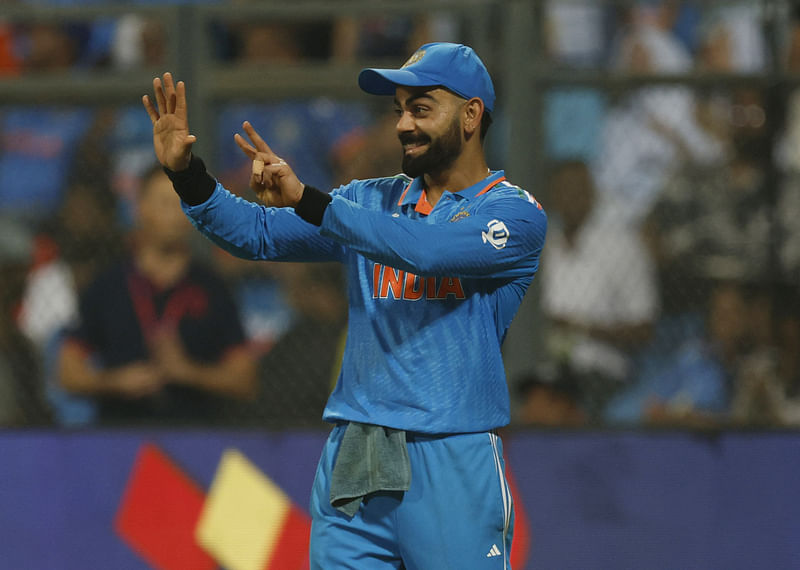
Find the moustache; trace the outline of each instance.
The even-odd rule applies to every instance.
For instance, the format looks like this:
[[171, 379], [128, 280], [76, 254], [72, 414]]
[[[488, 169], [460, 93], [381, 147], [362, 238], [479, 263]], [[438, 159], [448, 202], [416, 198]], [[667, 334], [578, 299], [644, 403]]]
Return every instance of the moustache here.
[[417, 143], [422, 144], [426, 144], [430, 142], [430, 137], [423, 135], [416, 135], [405, 133], [398, 135], [398, 137], [402, 145], [409, 144], [413, 144]]

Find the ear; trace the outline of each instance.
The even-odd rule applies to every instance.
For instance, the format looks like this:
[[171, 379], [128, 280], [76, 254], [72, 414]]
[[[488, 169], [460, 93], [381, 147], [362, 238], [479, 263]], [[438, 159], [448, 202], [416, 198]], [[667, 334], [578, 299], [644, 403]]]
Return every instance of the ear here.
[[464, 114], [464, 129], [466, 137], [469, 138], [474, 134], [479, 132], [482, 118], [484, 111], [484, 103], [480, 98], [474, 97], [465, 103], [463, 112]]

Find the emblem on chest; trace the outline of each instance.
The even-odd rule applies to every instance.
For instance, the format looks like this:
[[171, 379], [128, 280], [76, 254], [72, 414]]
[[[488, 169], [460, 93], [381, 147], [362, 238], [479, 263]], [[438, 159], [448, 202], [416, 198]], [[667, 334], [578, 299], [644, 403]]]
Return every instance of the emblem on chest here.
[[461, 299], [466, 298], [460, 279], [453, 277], [422, 277], [406, 271], [396, 269], [376, 263], [373, 267], [373, 298], [417, 301], [422, 299], [437, 300], [443, 300], [448, 298]]

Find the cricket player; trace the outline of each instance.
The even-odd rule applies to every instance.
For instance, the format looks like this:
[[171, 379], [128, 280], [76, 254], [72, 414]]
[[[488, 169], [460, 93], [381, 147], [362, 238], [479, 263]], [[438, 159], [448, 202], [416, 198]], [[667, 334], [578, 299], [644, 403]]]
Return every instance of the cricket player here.
[[500, 345], [536, 270], [546, 231], [546, 214], [529, 193], [507, 181], [503, 172], [488, 169], [482, 144], [495, 103], [494, 86], [485, 66], [471, 47], [448, 43], [431, 43], [420, 47], [400, 69], [364, 69], [357, 80], [367, 93], [393, 97], [404, 174], [368, 180], [355, 180], [328, 193], [304, 184], [246, 121], [242, 127], [250, 141], [236, 133], [237, 143], [254, 164], [250, 184], [264, 205], [252, 204], [231, 194], [207, 172], [201, 159], [190, 152], [196, 138], [188, 128], [185, 85], [166, 74], [154, 80], [155, 102], [145, 95], [142, 100], [153, 123], [155, 150], [195, 227], [222, 248], [243, 258], [282, 261], [338, 261], [345, 265], [348, 280], [349, 330], [341, 371], [322, 417], [334, 424], [318, 465], [310, 505], [312, 520], [310, 564], [313, 569], [507, 569], [513, 524], [512, 500], [505, 478], [501, 444], [495, 430], [510, 421], [509, 398]]

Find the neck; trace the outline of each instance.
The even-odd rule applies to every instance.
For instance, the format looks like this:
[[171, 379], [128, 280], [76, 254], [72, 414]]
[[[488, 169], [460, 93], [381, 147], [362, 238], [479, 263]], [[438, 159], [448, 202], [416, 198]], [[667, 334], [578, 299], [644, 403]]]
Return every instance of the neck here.
[[482, 148], [469, 152], [463, 152], [453, 163], [443, 170], [424, 174], [423, 177], [428, 201], [434, 207], [444, 191], [457, 192], [478, 183], [489, 175], [489, 171]]

